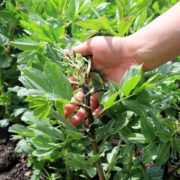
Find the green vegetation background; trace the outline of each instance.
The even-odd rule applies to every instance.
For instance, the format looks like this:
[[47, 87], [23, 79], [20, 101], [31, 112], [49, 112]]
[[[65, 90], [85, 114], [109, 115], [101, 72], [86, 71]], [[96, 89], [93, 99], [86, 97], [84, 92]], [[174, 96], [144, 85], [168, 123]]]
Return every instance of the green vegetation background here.
[[[101, 156], [103, 162], [102, 165], [106, 173], [107, 179], [111, 178], [118, 179], [138, 178], [161, 179], [163, 175], [163, 169], [164, 165], [171, 162], [175, 164], [175, 173], [180, 174], [177, 163], [179, 158], [180, 148], [179, 108], [178, 104], [179, 98], [179, 93], [180, 67], [178, 58], [151, 72], [144, 74], [143, 78], [148, 81], [153, 77], [153, 81], [152, 86], [145, 89], [136, 98], [125, 101], [112, 109], [109, 100], [103, 105], [110, 109], [106, 114], [112, 121], [107, 125], [103, 125], [97, 122], [97, 133], [99, 141], [103, 141], [102, 152], [97, 156], [87, 149], [90, 143], [83, 137], [82, 133], [71, 127], [63, 121], [63, 107], [70, 99], [73, 93], [68, 82], [66, 77], [72, 74], [73, 70], [64, 63], [63, 48], [71, 47], [95, 35], [100, 35], [125, 36], [136, 31], [148, 23], [174, 5], [178, 0], [84, 0], [5, 0], [0, 5], [0, 127], [10, 127], [10, 131], [16, 134], [14, 138], [18, 139], [17, 152], [27, 152], [29, 159], [29, 163], [34, 169], [34, 173], [31, 179], [38, 179], [40, 171], [44, 171], [49, 179], [63, 179], [63, 176], [70, 179], [75, 177], [83, 179], [89, 179], [96, 176], [96, 172], [92, 164]], [[114, 145], [113, 140], [118, 142], [123, 141], [123, 144]], [[119, 124], [112, 123], [120, 119], [121, 119]], [[88, 153], [88, 160], [85, 160], [86, 153]], [[131, 76], [139, 74], [134, 73], [130, 73]], [[126, 113], [120, 115], [118, 111]], [[144, 151], [138, 155], [136, 153], [140, 151]], [[108, 88], [114, 87], [113, 85], [109, 85]], [[144, 122], [142, 118], [146, 119]]]

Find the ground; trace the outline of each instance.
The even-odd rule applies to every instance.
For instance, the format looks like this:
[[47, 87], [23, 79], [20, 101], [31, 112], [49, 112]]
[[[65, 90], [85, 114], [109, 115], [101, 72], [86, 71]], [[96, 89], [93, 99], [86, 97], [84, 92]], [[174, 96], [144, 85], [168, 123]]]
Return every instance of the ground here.
[[10, 135], [8, 132], [7, 128], [0, 128], [0, 180], [29, 180], [31, 175], [32, 175], [32, 170], [27, 165], [27, 160], [25, 155], [23, 154], [19, 154], [15, 153], [15, 141], [11, 139]]

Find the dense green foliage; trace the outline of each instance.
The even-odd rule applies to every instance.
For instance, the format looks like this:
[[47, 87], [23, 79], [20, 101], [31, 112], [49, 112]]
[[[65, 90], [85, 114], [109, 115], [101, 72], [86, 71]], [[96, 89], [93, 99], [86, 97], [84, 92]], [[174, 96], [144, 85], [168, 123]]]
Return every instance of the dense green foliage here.
[[[41, 171], [45, 173], [48, 179], [90, 179], [97, 176], [97, 172], [99, 164], [104, 172], [106, 179], [161, 179], [165, 176], [168, 165], [173, 165], [172, 174], [180, 174], [178, 167], [180, 152], [180, 145], [179, 108], [178, 103], [179, 99], [180, 65], [178, 58], [151, 72], [143, 73], [141, 66], [134, 66], [128, 70], [119, 84], [112, 82], [104, 85], [99, 74], [89, 71], [89, 60], [79, 56], [75, 57], [71, 56], [71, 64], [63, 52], [63, 48], [69, 48], [95, 35], [106, 35], [123, 36], [133, 33], [175, 4], [177, 0], [101, 0], [15, 0], [8, 0], [0, 5], [0, 123], [1, 127], [10, 126], [9, 131], [15, 133], [14, 138], [18, 139], [17, 152], [27, 152], [29, 165], [33, 167], [34, 171], [32, 179], [38, 179]], [[78, 79], [81, 87], [85, 87], [90, 94], [100, 90], [101, 104], [103, 108], [101, 119], [97, 118], [88, 126], [83, 123], [76, 127], [72, 127], [64, 117], [64, 105], [69, 103], [74, 93], [67, 78], [72, 74]], [[86, 82], [86, 76], [90, 76], [93, 80], [89, 83]], [[81, 106], [86, 106], [85, 101]]]

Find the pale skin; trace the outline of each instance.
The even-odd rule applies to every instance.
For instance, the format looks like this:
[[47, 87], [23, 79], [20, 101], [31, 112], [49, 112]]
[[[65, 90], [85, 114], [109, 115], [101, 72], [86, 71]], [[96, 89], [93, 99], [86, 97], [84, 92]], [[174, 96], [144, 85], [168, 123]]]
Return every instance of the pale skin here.
[[[129, 36], [123, 38], [117, 37], [98, 36], [94, 37], [79, 45], [73, 48], [73, 51], [81, 53], [82, 56], [91, 56], [92, 68], [98, 71], [103, 73], [103, 77], [105, 82], [111, 80], [116, 82], [120, 81], [127, 68], [134, 64], [142, 64], [144, 71], [149, 71], [180, 55], [180, 3], [177, 3], [176, 5], [160, 16], [154, 20], [149, 24], [135, 33]], [[70, 123], [73, 125], [78, 125], [82, 121], [86, 120], [86, 115], [85, 111], [81, 107], [78, 111], [77, 107], [71, 104], [65, 105], [65, 117], [67, 117], [77, 110], [77, 113], [71, 118]], [[98, 95], [96, 94], [91, 97], [91, 108], [95, 117], [97, 117], [101, 110], [98, 99]], [[77, 98], [81, 100], [83, 99], [83, 91], [81, 91], [76, 94], [76, 98], [73, 98], [72, 101], [78, 103], [76, 99]]]

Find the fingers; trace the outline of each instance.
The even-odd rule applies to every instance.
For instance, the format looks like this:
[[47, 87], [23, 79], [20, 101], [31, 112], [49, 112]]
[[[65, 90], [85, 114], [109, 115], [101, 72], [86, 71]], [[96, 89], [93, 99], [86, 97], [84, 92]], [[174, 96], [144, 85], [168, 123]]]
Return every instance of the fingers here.
[[[80, 108], [78, 112], [71, 118], [70, 123], [70, 124], [75, 126], [79, 125], [82, 121], [85, 121], [85, 124], [88, 125], [89, 123], [88, 119], [85, 118], [87, 118], [85, 110], [82, 108]], [[95, 118], [99, 116], [97, 115], [99, 115], [101, 111], [101, 107], [99, 106], [93, 113], [93, 115]]]
[[90, 44], [90, 39], [85, 42], [73, 48], [73, 53], [79, 52], [82, 56], [87, 56], [92, 54], [92, 52]]
[[96, 119], [98, 117], [102, 109], [100, 106], [93, 111], [93, 115]]
[[93, 94], [90, 98], [90, 102], [91, 110], [94, 111], [99, 105], [99, 100], [98, 93]]
[[[64, 109], [65, 118], [66, 118], [72, 114], [72, 113], [78, 109], [78, 107], [76, 105], [72, 104], [67, 104], [67, 106], [66, 104]], [[90, 105], [93, 112], [99, 105], [99, 101], [98, 94], [96, 93], [92, 95], [90, 99]], [[73, 103], [80, 104], [83, 99], [84, 94], [82, 90], [80, 91], [72, 98], [71, 102]]]
[[[70, 124], [77, 126], [79, 124], [87, 118], [86, 111], [82, 108], [80, 108], [73, 116], [70, 121]], [[99, 101], [98, 94], [96, 93], [92, 95], [90, 101], [91, 111], [92, 109], [93, 115], [94, 117], [98, 117], [99, 113], [100, 113], [101, 109], [99, 105]], [[76, 111], [79, 108], [75, 105], [71, 104], [67, 104], [66, 106], [65, 104], [65, 111], [64, 109], [65, 118], [66, 118]], [[82, 90], [78, 92], [75, 96], [75, 97], [72, 98], [72, 102], [75, 103], [80, 104], [83, 99], [84, 94]]]
[[76, 80], [74, 76], [71, 76], [67, 79], [71, 82], [69, 83], [76, 82]]
[[[91, 39], [90, 39], [86, 41], [77, 46], [75, 46], [72, 50], [74, 55], [74, 57], [76, 53], [80, 53], [83, 57], [84, 56], [92, 55], [92, 49], [90, 45]], [[64, 51], [66, 56], [70, 58], [70, 54], [68, 49], [65, 49]]]
[[[78, 107], [75, 105], [71, 104], [67, 104], [67, 106], [66, 104], [64, 108], [65, 110], [64, 109], [65, 118], [66, 118], [70, 115], [75, 111], [76, 111]], [[80, 91], [72, 98], [71, 102], [73, 103], [80, 104], [83, 99], [84, 94], [82, 90]]]
[[68, 79], [72, 85], [71, 86], [71, 87], [73, 91], [77, 89], [77, 86], [74, 84], [72, 83], [77, 82], [74, 76], [70, 76]]
[[[96, 118], [98, 117], [101, 111], [102, 110], [100, 106], [99, 107], [95, 109], [93, 113], [93, 117]], [[88, 126], [89, 124], [89, 120], [87, 118], [85, 121], [85, 125]]]
[[[71, 118], [70, 123], [71, 124], [76, 126], [86, 119], [87, 118], [86, 111], [82, 108], [80, 108], [76, 114]], [[97, 92], [96, 94], [93, 94], [90, 99], [91, 109], [93, 113], [93, 116], [96, 117], [98, 116], [101, 110], [100, 106], [99, 105], [99, 100]]]
[[80, 108], [76, 114], [71, 118], [70, 123], [71, 124], [76, 126], [84, 120], [85, 120], [86, 116], [86, 113], [84, 109], [82, 108]]

